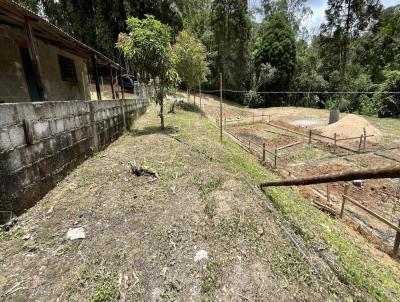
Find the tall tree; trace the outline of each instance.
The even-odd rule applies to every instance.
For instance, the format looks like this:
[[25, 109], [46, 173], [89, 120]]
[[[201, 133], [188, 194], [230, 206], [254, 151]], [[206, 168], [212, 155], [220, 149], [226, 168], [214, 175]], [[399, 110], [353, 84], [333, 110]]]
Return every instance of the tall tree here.
[[292, 26], [296, 35], [299, 32], [301, 25], [306, 19], [312, 15], [312, 11], [306, 4], [308, 0], [262, 0], [263, 13], [264, 13], [266, 19], [272, 15], [276, 13], [280, 13], [284, 14]]
[[349, 59], [349, 53], [351, 42], [360, 36], [362, 32], [369, 30], [377, 24], [378, 17], [381, 11], [382, 7], [379, 0], [328, 0], [328, 7], [325, 13], [327, 21], [321, 27], [321, 42], [326, 52], [328, 58], [332, 59], [332, 50], [337, 54], [333, 56], [336, 60], [335, 65], [338, 65], [342, 79], [344, 79], [346, 75], [346, 70]]
[[294, 33], [285, 15], [281, 13], [276, 13], [269, 18], [262, 26], [260, 30], [260, 35], [257, 39], [254, 53], [255, 61], [255, 66], [262, 66], [262, 64], [268, 63], [277, 70], [277, 74], [274, 80], [269, 87], [264, 87], [273, 90], [279, 89], [284, 90], [288, 90], [290, 82], [295, 70], [296, 60], [296, 46]]
[[128, 34], [120, 33], [116, 46], [123, 54], [127, 58], [136, 66], [143, 80], [147, 75], [151, 75], [154, 81], [158, 82], [156, 88], [157, 101], [160, 106], [160, 111], [159, 115], [161, 122], [161, 129], [164, 129], [164, 104], [163, 100], [169, 88], [178, 85], [179, 77], [175, 69], [175, 59], [170, 42], [170, 28], [157, 20], [152, 16], [147, 15], [145, 19], [131, 18], [127, 19]]
[[[222, 72], [224, 77], [224, 88], [235, 90], [240, 90], [244, 89], [248, 74], [248, 70], [250, 59], [249, 44], [251, 27], [247, 4], [247, 0], [214, 0], [212, 4], [212, 16], [211, 25], [213, 33], [215, 54], [214, 62], [211, 67], [213, 76], [212, 86], [218, 87], [218, 83], [219, 73]], [[231, 95], [231, 97], [237, 97], [237, 95]]]
[[192, 87], [197, 87], [200, 83], [204, 83], [209, 72], [207, 57], [207, 53], [204, 45], [195, 37], [189, 32], [184, 30], [178, 34], [177, 41], [173, 48], [176, 58], [176, 69], [181, 79], [186, 85], [190, 93]]

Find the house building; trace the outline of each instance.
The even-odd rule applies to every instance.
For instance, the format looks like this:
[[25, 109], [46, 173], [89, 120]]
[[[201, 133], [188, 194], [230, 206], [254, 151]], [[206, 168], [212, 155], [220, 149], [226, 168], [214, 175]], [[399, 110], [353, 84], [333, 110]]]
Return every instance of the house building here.
[[[98, 99], [102, 99], [98, 74], [98, 65], [102, 65], [109, 69], [111, 79], [121, 72], [121, 67], [116, 63], [92, 48], [82, 43], [53, 25], [44, 19], [12, 1], [6, 0], [0, 0], [0, 103], [47, 101], [90, 100], [88, 65], [91, 67], [95, 81]], [[111, 85], [112, 94], [115, 99], [114, 86]]]

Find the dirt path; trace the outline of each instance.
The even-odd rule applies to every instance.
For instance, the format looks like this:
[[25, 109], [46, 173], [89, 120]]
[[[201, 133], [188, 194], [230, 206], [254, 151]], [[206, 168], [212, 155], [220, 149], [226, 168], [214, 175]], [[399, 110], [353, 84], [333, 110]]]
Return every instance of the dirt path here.
[[[177, 114], [167, 118], [170, 127], [163, 133], [158, 130], [155, 108], [151, 108], [150, 112], [140, 119], [135, 126], [137, 130], [125, 135], [104, 151], [97, 154], [79, 167], [33, 208], [18, 219], [18, 223], [10, 231], [0, 233], [0, 301], [300, 301], [343, 300], [347, 298], [360, 298], [368, 295], [351, 283], [339, 281], [334, 257], [314, 238], [310, 247], [276, 210], [267, 204], [268, 212], [263, 203], [265, 199], [249, 186], [248, 182], [256, 184], [255, 174], [266, 177], [257, 163], [232, 142], [216, 144], [218, 133], [208, 120], [198, 114], [179, 110]], [[132, 175], [130, 163], [146, 166], [158, 172], [160, 179], [154, 180], [146, 176], [136, 177]], [[86, 238], [72, 241], [65, 238], [69, 228], [84, 228]], [[298, 241], [310, 262], [311, 267], [294, 246], [281, 226]], [[195, 255], [202, 250], [207, 251], [209, 258], [195, 262]], [[323, 258], [318, 251], [326, 251]]]

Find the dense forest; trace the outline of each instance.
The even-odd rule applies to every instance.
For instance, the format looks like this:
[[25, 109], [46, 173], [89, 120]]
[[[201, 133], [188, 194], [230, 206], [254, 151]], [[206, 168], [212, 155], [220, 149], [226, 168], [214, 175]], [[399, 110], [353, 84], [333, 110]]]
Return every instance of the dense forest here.
[[[305, 0], [262, 0], [259, 8], [249, 8], [247, 0], [81, 0], [19, 0], [20, 3], [30, 8], [70, 34], [124, 65], [132, 74], [139, 71], [122, 53], [121, 48], [116, 47], [119, 33], [128, 31], [126, 19], [133, 17], [143, 19], [150, 15], [167, 26], [171, 45], [193, 38], [202, 44], [200, 50], [206, 53], [207, 68], [202, 86], [204, 90], [219, 89], [219, 73], [223, 74], [225, 97], [253, 107], [288, 105], [328, 108], [339, 108], [344, 111], [383, 116], [400, 117], [400, 82], [400, 5], [384, 8], [379, 0], [328, 0], [325, 20], [318, 32], [311, 35], [304, 27], [304, 22], [312, 13]], [[189, 81], [182, 81], [181, 85], [195, 89], [199, 87]], [[184, 47], [174, 47], [183, 53]]]

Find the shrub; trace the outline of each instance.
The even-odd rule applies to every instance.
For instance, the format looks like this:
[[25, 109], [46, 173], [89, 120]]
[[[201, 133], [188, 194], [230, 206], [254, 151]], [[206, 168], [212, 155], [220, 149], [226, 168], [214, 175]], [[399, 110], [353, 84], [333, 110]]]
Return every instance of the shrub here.
[[[381, 93], [377, 96], [378, 98], [378, 117], [400, 117], [400, 94], [387, 94]], [[386, 74], [386, 80], [382, 84], [380, 88], [380, 92], [396, 92], [400, 91], [400, 71], [388, 71]]]

